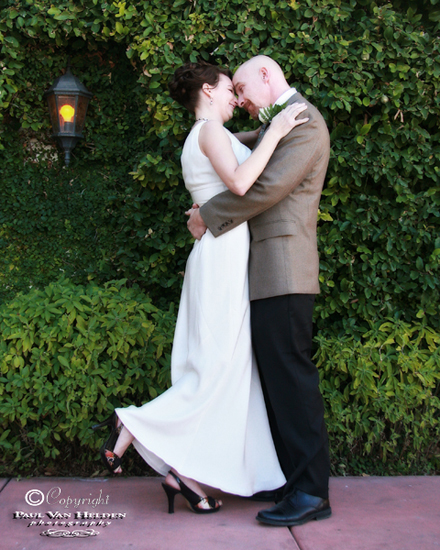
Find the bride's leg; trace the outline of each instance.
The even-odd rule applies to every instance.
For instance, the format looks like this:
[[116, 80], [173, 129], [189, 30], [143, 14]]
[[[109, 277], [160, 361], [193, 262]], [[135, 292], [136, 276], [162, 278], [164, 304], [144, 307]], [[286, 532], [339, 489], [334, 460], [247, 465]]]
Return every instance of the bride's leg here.
[[114, 448], [114, 453], [120, 457], [122, 457], [125, 452], [132, 442], [133, 442], [134, 438], [124, 425], [123, 425], [121, 431]]
[[100, 454], [102, 462], [110, 471], [110, 472], [118, 474], [123, 472], [120, 466], [122, 456], [134, 439], [132, 435], [123, 425], [115, 410], [110, 417], [103, 421], [92, 426], [93, 431], [99, 429], [109, 426], [111, 427], [111, 431], [110, 435], [100, 449]]
[[[180, 474], [173, 468], [170, 470], [179, 477], [183, 482], [188, 487], [197, 494], [202, 497], [206, 497], [207, 496], [198, 483], [198, 482], [190, 478], [185, 477]], [[165, 479], [165, 483], [175, 488], [175, 489], [179, 489], [179, 485], [172, 475], [169, 473]]]
[[[114, 447], [113, 451], [107, 451], [113, 454], [120, 458], [121, 458], [134, 439], [132, 435], [127, 429], [126, 427], [122, 425], [121, 431]], [[120, 465], [119, 467], [114, 470], [114, 473], [118, 474], [122, 473], [122, 469]]]

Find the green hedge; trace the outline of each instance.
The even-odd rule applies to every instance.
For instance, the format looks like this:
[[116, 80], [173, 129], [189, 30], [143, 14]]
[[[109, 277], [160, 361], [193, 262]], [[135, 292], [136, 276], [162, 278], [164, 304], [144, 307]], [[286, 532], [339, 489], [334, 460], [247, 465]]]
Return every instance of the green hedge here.
[[316, 339], [318, 350], [315, 359], [321, 375], [321, 388], [326, 406], [328, 427], [334, 473], [341, 475], [354, 473], [385, 474], [432, 474], [440, 472], [440, 334], [423, 323], [411, 324], [386, 318], [385, 322], [371, 323], [368, 331], [337, 337], [319, 335]]
[[[158, 194], [134, 182], [130, 172], [134, 169], [136, 157], [145, 151], [144, 127], [139, 118], [145, 109], [144, 91], [137, 81], [139, 76], [125, 55], [125, 48], [117, 44], [105, 44], [96, 52], [80, 39], [67, 51], [50, 44], [26, 52], [33, 61], [24, 73], [26, 94], [17, 93], [15, 102], [3, 111], [5, 118], [0, 135], [5, 149], [0, 152], [1, 176], [0, 195], [0, 302], [8, 301], [18, 291], [26, 291], [31, 287], [43, 288], [62, 274], [77, 283], [86, 283], [91, 277], [99, 282], [127, 277], [132, 285], [137, 280], [165, 309], [170, 300], [178, 301], [187, 251], [181, 249], [190, 243], [190, 237], [186, 230], [184, 211], [188, 205], [188, 198], [174, 185]], [[49, 123], [43, 98], [44, 91], [64, 69], [70, 53], [74, 71], [95, 94], [88, 111], [86, 139], [74, 149], [71, 168], [63, 167], [63, 155], [50, 138]], [[31, 117], [38, 113], [39, 123], [29, 122], [27, 112]], [[27, 105], [21, 106], [20, 100], [26, 101]]]
[[[3, 58], [0, 74], [1, 142], [4, 148], [0, 160], [4, 173], [0, 190], [0, 291], [5, 301], [31, 285], [42, 288], [61, 273], [81, 284], [93, 276], [98, 282], [123, 277], [142, 286], [162, 308], [170, 301], [178, 302], [185, 260], [191, 241], [185, 227], [184, 211], [190, 202], [181, 182], [180, 157], [182, 142], [191, 124], [188, 114], [169, 99], [167, 81], [177, 66], [190, 59], [204, 59], [234, 67], [255, 53], [269, 54], [281, 64], [290, 82], [319, 106], [331, 131], [332, 153], [321, 208], [319, 234], [322, 292], [317, 303], [318, 328], [336, 324], [342, 329], [353, 323], [367, 324], [369, 319], [397, 315], [409, 322], [424, 315], [431, 326], [439, 327], [440, 188], [438, 170], [440, 158], [439, 106], [439, 12], [437, 0], [417, 4], [361, 1], [210, 1], [156, 0], [99, 4], [96, 0], [67, 1], [13, 0], [0, 10], [0, 38]], [[93, 93], [83, 142], [76, 147], [70, 168], [64, 168], [51, 139], [43, 93], [63, 70], [69, 57], [75, 73]], [[253, 126], [245, 112], [232, 122], [237, 129]]]
[[101, 288], [92, 283], [86, 286], [77, 286], [65, 280], [50, 285], [43, 290], [35, 290], [25, 295], [21, 295], [0, 310], [0, 415], [2, 426], [0, 441], [3, 467], [6, 472], [34, 472], [41, 463], [45, 468], [60, 461], [64, 465], [65, 456], [71, 456], [75, 445], [82, 450], [78, 462], [96, 459], [96, 450], [102, 434], [94, 434], [90, 428], [93, 420], [106, 418], [115, 407], [133, 404], [140, 405], [162, 392], [169, 383], [170, 354], [175, 320], [172, 308], [168, 313], [158, 310], [140, 289], [127, 289], [124, 281], [110, 282]]
[[[83, 466], [82, 473], [90, 474], [98, 470], [97, 451], [104, 435], [91, 432], [92, 421], [107, 417], [115, 407], [133, 404], [140, 405], [164, 390], [169, 382], [169, 360], [175, 320], [173, 311], [164, 312], [156, 309], [140, 289], [126, 289], [125, 281], [111, 282], [100, 288], [94, 284], [78, 287], [65, 279], [46, 288], [21, 295], [0, 310], [0, 416], [2, 422], [0, 475], [40, 473], [52, 471], [58, 474], [65, 469], [70, 473]], [[370, 330], [340, 338], [320, 333], [316, 339], [319, 348], [315, 358], [321, 374], [321, 385], [326, 407], [333, 474], [371, 473], [427, 474], [440, 472], [440, 335], [422, 323], [415, 325], [389, 320], [381, 324], [371, 324]], [[127, 473], [138, 473], [131, 463]]]

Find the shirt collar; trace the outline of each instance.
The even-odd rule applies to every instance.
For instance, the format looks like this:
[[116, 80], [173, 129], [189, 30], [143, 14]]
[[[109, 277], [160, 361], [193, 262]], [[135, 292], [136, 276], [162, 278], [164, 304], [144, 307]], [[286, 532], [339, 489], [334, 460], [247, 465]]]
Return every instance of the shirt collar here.
[[288, 101], [293, 95], [297, 93], [297, 92], [296, 88], [292, 87], [281, 95], [277, 100], [275, 103], [275, 105], [281, 105]]

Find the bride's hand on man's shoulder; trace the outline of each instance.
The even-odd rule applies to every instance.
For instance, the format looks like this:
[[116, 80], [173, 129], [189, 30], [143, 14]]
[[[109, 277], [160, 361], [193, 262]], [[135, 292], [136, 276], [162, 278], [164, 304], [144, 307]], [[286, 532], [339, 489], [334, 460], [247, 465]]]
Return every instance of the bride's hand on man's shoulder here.
[[285, 136], [294, 128], [299, 125], [306, 123], [309, 119], [308, 117], [296, 118], [307, 109], [307, 105], [304, 103], [293, 103], [284, 109], [274, 117], [271, 123], [270, 128], [278, 133], [280, 137], [280, 139]]

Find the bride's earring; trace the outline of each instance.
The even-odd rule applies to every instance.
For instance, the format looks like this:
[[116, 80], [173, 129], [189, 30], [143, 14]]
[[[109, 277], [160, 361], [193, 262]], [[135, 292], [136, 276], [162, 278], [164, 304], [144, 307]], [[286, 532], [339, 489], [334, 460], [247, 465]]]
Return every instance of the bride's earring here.
[[210, 105], [214, 104], [213, 103], [213, 100], [211, 96], [210, 101]]

